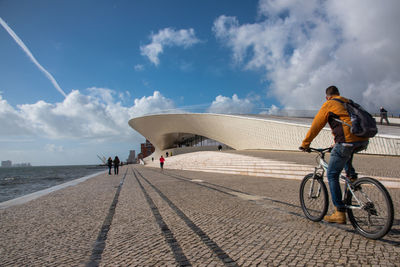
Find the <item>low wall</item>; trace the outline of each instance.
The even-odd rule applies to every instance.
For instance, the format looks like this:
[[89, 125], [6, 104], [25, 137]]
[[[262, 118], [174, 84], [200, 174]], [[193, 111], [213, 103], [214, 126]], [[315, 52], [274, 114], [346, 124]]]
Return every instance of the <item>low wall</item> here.
[[[214, 145], [216, 146], [204, 146], [186, 147], [174, 148], [163, 150], [164, 151], [157, 150], [152, 154], [144, 159], [147, 162], [152, 161], [152, 157], [155, 161], [159, 162], [159, 159], [162, 154], [165, 158], [168, 151], [168, 157], [183, 154], [194, 152], [205, 151], [216, 151], [218, 150], [218, 146]], [[222, 150], [228, 150], [224, 146]]]
[[[400, 118], [396, 117], [388, 117], [388, 119], [389, 123], [394, 124], [400, 124]], [[380, 117], [374, 117], [377, 123], [380, 123]], [[386, 122], [387, 121], [383, 120], [383, 124], [386, 124]]]

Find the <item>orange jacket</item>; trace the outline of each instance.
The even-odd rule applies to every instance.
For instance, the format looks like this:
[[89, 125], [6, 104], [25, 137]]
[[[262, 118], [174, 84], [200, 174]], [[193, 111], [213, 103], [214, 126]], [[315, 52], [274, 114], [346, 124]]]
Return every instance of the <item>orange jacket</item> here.
[[305, 138], [302, 143], [302, 148], [308, 148], [313, 140], [328, 122], [333, 132], [335, 143], [346, 143], [350, 142], [365, 141], [369, 138], [364, 138], [353, 135], [350, 131], [350, 127], [339, 122], [333, 119], [337, 118], [351, 125], [351, 121], [348, 113], [343, 104], [337, 101], [330, 99], [337, 98], [345, 102], [348, 102], [348, 99], [340, 96], [333, 96], [323, 104], [319, 111], [315, 117], [309, 130]]

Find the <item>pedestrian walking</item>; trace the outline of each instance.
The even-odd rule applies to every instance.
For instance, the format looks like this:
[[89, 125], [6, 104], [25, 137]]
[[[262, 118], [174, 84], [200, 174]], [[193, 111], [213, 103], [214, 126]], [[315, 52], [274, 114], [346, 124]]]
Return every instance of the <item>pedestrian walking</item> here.
[[114, 159], [114, 175], [118, 175], [119, 171], [119, 167], [120, 161], [117, 155]]
[[109, 175], [111, 175], [111, 170], [113, 163], [113, 161], [111, 157], [109, 157], [107, 161], [107, 164], [109, 168]]
[[162, 171], [163, 170], [164, 162], [165, 162], [165, 158], [161, 155], [160, 160], [159, 158], [160, 163], [160, 167]]

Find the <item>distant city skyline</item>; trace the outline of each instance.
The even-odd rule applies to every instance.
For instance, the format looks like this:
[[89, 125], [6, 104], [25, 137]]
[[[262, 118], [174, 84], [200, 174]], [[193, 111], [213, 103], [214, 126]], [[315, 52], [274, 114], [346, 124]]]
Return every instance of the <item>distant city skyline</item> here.
[[12, 163], [12, 161], [8, 160], [4, 160], [6, 161], [1, 161], [1, 167], [30, 167], [31, 165], [31, 164], [27, 162], [23, 163]]
[[128, 126], [128, 119], [156, 112], [170, 113], [184, 110], [217, 113], [258, 113], [275, 114], [283, 109], [306, 110], [317, 110], [324, 101], [324, 89], [332, 84], [337, 85], [343, 94], [373, 111], [382, 106], [392, 114], [400, 114], [400, 57], [399, 0], [376, 1], [372, 0], [339, 1], [333, 0], [320, 1], [224, 0], [186, 1], [182, 0], [160, 1], [104, 1], [2, 0], [0, 5], [0, 150], [4, 158], [17, 162], [30, 162], [35, 165], [99, 164], [97, 154], [128, 159], [129, 149], [138, 151], [145, 138]]

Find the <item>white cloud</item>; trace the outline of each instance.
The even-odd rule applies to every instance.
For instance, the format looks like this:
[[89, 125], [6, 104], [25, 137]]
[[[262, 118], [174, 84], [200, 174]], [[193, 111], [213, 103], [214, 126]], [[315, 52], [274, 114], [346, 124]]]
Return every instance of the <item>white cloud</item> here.
[[135, 117], [140, 116], [147, 114], [154, 113], [168, 113], [176, 111], [174, 103], [171, 99], [166, 98], [158, 91], [154, 91], [153, 95], [147, 97], [143, 96], [142, 98], [134, 100], [134, 104], [128, 111], [131, 117]]
[[396, 12], [400, 9], [400, 1], [388, 0], [383, 4], [374, 0], [362, 1], [312, 0], [308, 1], [276, 0], [260, 0], [259, 5], [259, 22], [251, 24], [242, 24], [234, 17], [221, 16], [215, 20], [213, 30], [217, 39], [232, 50], [233, 59], [247, 69], [264, 70], [266, 79], [271, 82], [269, 94], [277, 98], [286, 109], [302, 109], [319, 108], [324, 99], [324, 89], [333, 84], [338, 86], [344, 96], [350, 97], [372, 111], [383, 105], [394, 112], [399, 111], [400, 83], [400, 52], [400, 30], [399, 25], [400, 19]]
[[182, 47], [187, 48], [201, 41], [195, 36], [195, 32], [192, 28], [188, 29], [175, 30], [171, 28], [166, 28], [161, 30], [156, 34], [151, 34], [151, 43], [147, 45], [139, 47], [143, 56], [147, 56], [152, 63], [157, 66], [160, 63], [159, 58], [159, 54], [163, 53], [165, 47], [179, 46]]
[[281, 110], [275, 105], [271, 105], [271, 107], [270, 108], [266, 108], [264, 111], [260, 112], [260, 114], [271, 115], [278, 115], [282, 114], [280, 112]]
[[[88, 89], [89, 94], [84, 94], [77, 90], [74, 90], [61, 102], [53, 104], [42, 101], [32, 104], [27, 104], [19, 105], [15, 108], [10, 105], [0, 96], [0, 136], [21, 135], [33, 136], [43, 138], [55, 139], [100, 140], [131, 140], [136, 136], [136, 139], [142, 138], [136, 133], [128, 125], [129, 119], [149, 113], [162, 112], [175, 109], [173, 101], [164, 97], [160, 92], [155, 91], [152, 96], [145, 96], [139, 99], [135, 99], [132, 106], [124, 106], [113, 97], [117, 94], [112, 90], [105, 88], [97, 88], [93, 87]], [[48, 151], [53, 148], [47, 146]]]
[[137, 71], [143, 71], [144, 70], [144, 66], [140, 64], [138, 64], [134, 66], [134, 70]]
[[119, 99], [124, 103], [126, 103], [131, 99], [131, 95], [129, 91], [124, 91], [126, 92], [120, 92], [118, 95]]
[[219, 94], [208, 109], [207, 112], [214, 113], [224, 113], [231, 114], [238, 113], [242, 114], [247, 113], [251, 113], [254, 107], [254, 105], [251, 100], [247, 98], [243, 99], [240, 99], [235, 93], [231, 98], [220, 95]]
[[25, 124], [25, 121], [21, 113], [16, 110], [0, 95], [0, 136], [18, 136], [30, 134], [31, 132], [28, 125]]
[[58, 146], [54, 144], [46, 144], [45, 146], [45, 150], [49, 152], [63, 152], [64, 150], [63, 146]]

